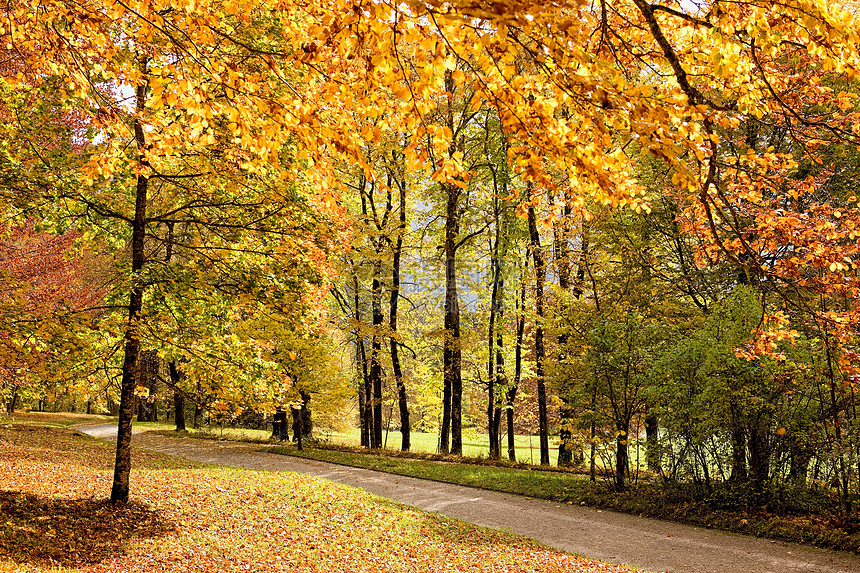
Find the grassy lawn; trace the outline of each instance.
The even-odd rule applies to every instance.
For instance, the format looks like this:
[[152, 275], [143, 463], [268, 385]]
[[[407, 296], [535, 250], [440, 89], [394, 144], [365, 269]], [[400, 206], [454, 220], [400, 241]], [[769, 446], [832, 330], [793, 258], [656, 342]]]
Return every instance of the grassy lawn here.
[[772, 500], [743, 491], [737, 490], [726, 484], [716, 484], [710, 492], [703, 492], [689, 484], [662, 484], [650, 482], [633, 483], [623, 492], [615, 491], [608, 481], [591, 482], [586, 476], [570, 472], [542, 470], [538, 468], [493, 466], [482, 461], [471, 463], [409, 458], [393, 452], [369, 452], [314, 448], [299, 451], [293, 446], [271, 446], [268, 451], [289, 455], [420, 478], [442, 481], [570, 504], [597, 506], [633, 514], [672, 520], [759, 536], [779, 538], [850, 551], [860, 551], [860, 520], [840, 521], [832, 500], [824, 493], [780, 491], [790, 502], [782, 507], [774, 507]]
[[[210, 437], [261, 443], [268, 442], [271, 434], [269, 430], [264, 430], [211, 426], [192, 429], [189, 424], [187, 431], [189, 436]], [[539, 444], [537, 437], [518, 434], [515, 438], [516, 457], [519, 462], [538, 464], [540, 456]], [[321, 443], [348, 446], [360, 446], [360, 431], [339, 432], [317, 429], [314, 433], [315, 439]], [[463, 435], [463, 457], [476, 458], [488, 457], [489, 439], [487, 434], [472, 433]], [[411, 450], [420, 453], [436, 453], [438, 449], [438, 435], [434, 433], [411, 432]], [[401, 447], [401, 433], [390, 430], [387, 435], [383, 433], [384, 449], [398, 451]], [[174, 425], [161, 422], [153, 423], [135, 423], [135, 427], [147, 427], [152, 429], [167, 430], [174, 429]], [[556, 464], [556, 448], [551, 446], [551, 463]], [[506, 438], [503, 438], [502, 448], [504, 457], [507, 457], [507, 447]]]
[[269, 451], [346, 465], [360, 467], [402, 475], [447, 482], [528, 496], [564, 501], [571, 501], [573, 492], [577, 490], [576, 482], [588, 482], [586, 477], [564, 472], [543, 471], [536, 469], [517, 469], [474, 464], [445, 462], [373, 455], [344, 451], [320, 449], [306, 449], [300, 452], [293, 447], [273, 446]]
[[396, 504], [358, 490], [316, 478], [292, 474], [203, 466], [144, 451], [133, 451], [132, 502], [126, 507], [107, 504], [113, 460], [113, 446], [75, 433], [72, 429], [43, 424], [14, 423], [6, 417], [0, 423], [0, 473], [3, 477], [0, 504], [0, 571], [125, 571], [210, 572], [216, 571], [353, 572], [574, 572], [578, 571], [627, 572], [628, 568], [595, 562], [541, 547], [537, 543], [500, 532], [493, 532]]
[[109, 423], [110, 422], [116, 422], [116, 418], [102, 415], [94, 415], [67, 413], [61, 412], [57, 413], [35, 412], [15, 412], [11, 414], [7, 414], [4, 412], [0, 414], [0, 424], [8, 424], [12, 423], [21, 424], [25, 424], [31, 426], [66, 427], [77, 425]]
[[[516, 435], [515, 440], [515, 445], [517, 460], [526, 463], [538, 463], [540, 459], [539, 443], [537, 437], [532, 437], [525, 435]], [[489, 450], [489, 438], [487, 434], [472, 433], [463, 434], [463, 456], [473, 458], [487, 457]], [[438, 433], [411, 432], [410, 437], [411, 442], [410, 446], [412, 451], [426, 453], [436, 453], [438, 449]], [[360, 430], [354, 430], [349, 432], [317, 432], [316, 438], [322, 441], [345, 445], [360, 446]], [[399, 431], [391, 431], [383, 434], [384, 449], [395, 450], [401, 450], [401, 435]], [[507, 448], [506, 437], [502, 438], [502, 452], [506, 458]], [[556, 454], [553, 450], [551, 462], [555, 463]]]

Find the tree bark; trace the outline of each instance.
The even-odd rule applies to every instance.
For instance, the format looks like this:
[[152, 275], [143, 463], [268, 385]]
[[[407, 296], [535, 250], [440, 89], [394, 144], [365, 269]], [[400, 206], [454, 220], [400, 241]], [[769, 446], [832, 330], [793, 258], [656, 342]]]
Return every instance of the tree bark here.
[[618, 491], [623, 491], [626, 486], [626, 479], [628, 464], [629, 424], [619, 423], [617, 426], [618, 434], [616, 438], [616, 452], [615, 475], [615, 484]]
[[[185, 415], [185, 396], [180, 392], [176, 391], [174, 394], [174, 410], [176, 431], [182, 431], [186, 430]], [[173, 362], [171, 362], [171, 376], [175, 367]]]
[[644, 423], [646, 434], [646, 457], [648, 469], [655, 474], [661, 473], [662, 467], [662, 457], [659, 442], [659, 429], [658, 418], [656, 414], [650, 414], [645, 417]]
[[18, 392], [18, 385], [13, 386], [12, 394], [7, 404], [7, 413], [10, 414], [14, 413], [15, 409], [16, 409], [19, 395]]
[[[543, 323], [544, 319], [544, 289], [546, 272], [544, 259], [534, 208], [529, 206], [528, 213], [528, 222], [530, 237], [530, 241], [535, 271], [535, 298], [536, 314], [535, 337], [535, 370], [537, 382], [540, 454], [540, 465], [549, 465], [548, 423], [547, 400], [544, 370], [544, 360], [545, 356]], [[531, 188], [528, 196], [531, 200]]]
[[443, 368], [447, 387], [450, 387], [450, 400], [451, 454], [462, 455], [462, 435], [461, 431], [462, 407], [461, 351], [460, 330], [460, 315], [457, 286], [456, 265], [456, 241], [459, 215], [457, 209], [459, 190], [456, 186], [448, 185], [448, 202], [446, 226], [445, 254], [446, 260], [445, 335], [445, 350], [443, 358]]
[[750, 466], [753, 486], [757, 489], [761, 489], [768, 480], [769, 476], [770, 455], [769, 446], [767, 438], [767, 429], [766, 418], [762, 413], [758, 413], [755, 418], [749, 429], [749, 444]]
[[299, 449], [302, 449], [302, 440], [311, 438], [313, 429], [311, 414], [309, 403], [311, 399], [310, 394], [303, 390], [299, 390], [301, 400], [301, 404], [299, 408], [292, 408], [293, 423], [292, 430]]
[[390, 351], [398, 398], [400, 420], [401, 446], [401, 451], [409, 451], [411, 446], [411, 431], [406, 389], [399, 356], [399, 344], [397, 340], [397, 321], [398, 305], [400, 294], [400, 272], [403, 235], [406, 231], [406, 183], [400, 178], [392, 177], [399, 190], [399, 221], [397, 237], [393, 245], [392, 279], [389, 308], [390, 346]]
[[368, 390], [371, 386], [369, 376], [364, 338], [361, 329], [362, 319], [359, 292], [359, 285], [357, 271], [353, 265], [353, 300], [354, 306], [356, 357], [357, 374], [359, 379], [358, 388], [359, 412], [361, 431], [361, 447], [371, 447], [371, 431], [372, 425], [369, 407], [370, 402]]
[[[446, 394], [450, 400], [450, 408], [443, 407], [443, 428], [441, 442], [441, 451], [447, 452], [447, 426], [444, 413], [447, 408], [451, 435], [450, 452], [455, 455], [462, 455], [462, 357], [460, 333], [460, 315], [457, 286], [456, 263], [457, 240], [459, 232], [460, 208], [460, 189], [457, 185], [446, 183], [442, 185], [446, 198], [445, 236], [443, 248], [446, 284], [445, 303], [443, 367], [444, 382], [443, 401]], [[445, 123], [452, 134], [452, 140], [448, 149], [448, 154], [451, 158], [458, 152], [463, 152], [463, 144], [457, 141], [457, 130], [454, 120], [453, 97], [449, 97], [445, 111]], [[452, 70], [445, 70], [444, 81], [446, 91], [453, 96], [456, 88]]]
[[[559, 382], [559, 396], [561, 400], [559, 432], [560, 441], [558, 450], [557, 465], [561, 467], [572, 465], [574, 460], [574, 450], [572, 426], [572, 421], [574, 414], [569, 404], [570, 400], [565, 390], [562, 366], [566, 358], [566, 348], [568, 341], [568, 334], [563, 330], [558, 336], [557, 345], [558, 349], [557, 360], [561, 376]], [[566, 200], [562, 219], [554, 223], [554, 249], [560, 293], [559, 312], [563, 317], [567, 311], [567, 297], [571, 288], [570, 273], [570, 266], [569, 229], [571, 209], [569, 204]]]
[[381, 360], [382, 338], [381, 328], [384, 320], [381, 298], [383, 286], [378, 274], [375, 275], [372, 281], [372, 317], [373, 333], [371, 341], [370, 374], [370, 378], [372, 389], [372, 395], [370, 399], [373, 423], [372, 448], [382, 448], [382, 401], [382, 367]]
[[743, 483], [747, 481], [746, 444], [746, 434], [735, 411], [737, 406], [732, 405], [732, 415], [731, 441], [732, 449], [732, 468], [730, 476], [730, 481]]
[[496, 387], [497, 369], [496, 362], [497, 358], [496, 351], [496, 315], [498, 311], [498, 283], [499, 277], [497, 243], [492, 247], [493, 254], [491, 258], [492, 286], [490, 310], [488, 325], [488, 362], [487, 381], [488, 387], [487, 410], [487, 427], [489, 439], [489, 459], [496, 459], [500, 457], [500, 446], [495, 424], [496, 394]]
[[506, 396], [506, 407], [508, 454], [509, 460], [516, 461], [514, 414], [514, 405], [517, 391], [521, 380], [522, 366], [522, 348], [524, 336], [526, 287], [525, 275], [524, 272], [520, 282], [520, 289], [519, 298], [516, 303], [516, 335], [515, 348], [514, 383], [509, 386]]
[[[142, 306], [144, 290], [140, 275], [146, 260], [144, 247], [148, 186], [148, 178], [142, 174], [138, 174], [136, 183], [135, 204], [135, 213], [132, 224], [132, 265], [131, 288], [128, 306], [128, 320], [124, 337], [124, 356], [122, 374], [115, 465], [111, 496], [111, 503], [127, 503], [129, 496], [129, 478], [131, 466], [131, 428], [134, 411], [134, 393], [140, 347], [139, 332], [139, 323]], [[137, 115], [134, 121], [134, 131], [137, 148], [141, 161], [144, 161], [145, 135], [139, 116], [144, 111], [147, 83], [140, 83], [136, 88], [136, 109]], [[139, 57], [140, 70], [146, 75], [148, 64], [148, 57]]]
[[293, 424], [293, 431], [296, 439], [297, 449], [302, 452], [303, 448], [303, 436], [304, 432], [302, 420], [301, 407], [299, 408], [292, 408]]

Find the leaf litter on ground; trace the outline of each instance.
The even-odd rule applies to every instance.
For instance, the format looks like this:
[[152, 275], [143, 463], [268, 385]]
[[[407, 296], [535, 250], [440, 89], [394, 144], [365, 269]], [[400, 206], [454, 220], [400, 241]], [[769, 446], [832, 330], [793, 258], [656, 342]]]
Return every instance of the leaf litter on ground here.
[[629, 568], [589, 560], [547, 548], [529, 540], [416, 510], [328, 480], [295, 474], [208, 466], [135, 449], [131, 484], [133, 501], [126, 506], [110, 504], [107, 500], [112, 477], [113, 447], [67, 429], [16, 425], [0, 429], [0, 571], [53, 571], [71, 569], [92, 572], [213, 572], [217, 571], [292, 572], [474, 572], [478, 573], [559, 572], [628, 573]]

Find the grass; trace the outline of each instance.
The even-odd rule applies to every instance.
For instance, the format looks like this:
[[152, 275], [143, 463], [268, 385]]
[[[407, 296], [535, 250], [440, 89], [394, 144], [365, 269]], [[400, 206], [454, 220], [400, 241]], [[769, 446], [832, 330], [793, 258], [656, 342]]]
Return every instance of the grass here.
[[[840, 519], [834, 503], [826, 491], [796, 491], [784, 489], [758, 493], [719, 484], [707, 491], [689, 484], [659, 484], [640, 481], [623, 492], [615, 492], [607, 481], [594, 483], [575, 473], [490, 461], [485, 459], [445, 458], [437, 454], [414, 452], [404, 454], [395, 450], [369, 452], [338, 444], [354, 438], [357, 443], [357, 434], [331, 434], [331, 442], [324, 442], [300, 452], [289, 446], [273, 446], [273, 451], [336, 463], [546, 499], [564, 503], [592, 505], [640, 515], [679, 521], [754, 535], [779, 538], [822, 546], [860, 552], [860, 515], [856, 513], [849, 519]], [[223, 439], [242, 439], [259, 443], [269, 443], [269, 433], [260, 430], [216, 429], [190, 432], [186, 435]], [[22, 418], [28, 423], [46, 426], [69, 426], [78, 422], [67, 415]], [[134, 424], [169, 435], [175, 435], [169, 423]], [[103, 418], [85, 417], [93, 423], [104, 422]]]
[[574, 483], [588, 479], [567, 472], [549, 471], [542, 471], [536, 468], [518, 469], [475, 463], [452, 463], [429, 460], [411, 459], [397, 456], [371, 455], [355, 452], [326, 449], [307, 449], [299, 451], [292, 447], [272, 446], [268, 451], [345, 465], [370, 469], [396, 474], [452, 483], [527, 496], [538, 497], [560, 501], [569, 501], [569, 492], [576, 489]]
[[0, 424], [25, 424], [29, 426], [62, 427], [66, 427], [78, 425], [107, 423], [116, 421], [115, 417], [99, 415], [94, 415], [67, 413], [61, 412], [57, 413], [35, 412], [15, 412], [11, 414], [0, 413]]
[[855, 510], [854, 518], [838, 519], [834, 503], [825, 492], [772, 491], [756, 493], [719, 483], [709, 491], [687, 484], [661, 484], [641, 481], [631, 485], [623, 492], [618, 492], [606, 481], [590, 482], [587, 477], [576, 473], [527, 467], [506, 467], [504, 462], [497, 466], [486, 460], [459, 461], [455, 463], [443, 460], [406, 458], [404, 454], [392, 452], [374, 452], [311, 448], [300, 451], [291, 446], [272, 446], [269, 451], [295, 456], [387, 472], [395, 474], [447, 482], [571, 504], [595, 506], [638, 515], [672, 520], [758, 536], [803, 542], [823, 547], [860, 552], [860, 520]]
[[608, 565], [552, 550], [529, 540], [415, 510], [327, 480], [288, 473], [245, 470], [190, 463], [151, 452], [133, 451], [132, 502], [125, 506], [107, 503], [113, 459], [113, 446], [76, 433], [73, 429], [44, 424], [5, 421], [0, 427], [0, 475], [4, 476], [0, 498], [0, 571], [45, 572], [63, 570], [95, 572], [129, 571], [202, 572], [220, 571], [293, 572], [500, 572], [628, 572], [624, 566]]
[[[192, 437], [225, 439], [261, 443], [269, 443], [271, 431], [229, 427], [207, 426], [195, 429], [189, 426], [184, 435]], [[340, 446], [360, 446], [360, 432], [356, 430], [344, 432], [316, 429], [315, 438], [318, 443]], [[515, 440], [516, 457], [520, 461], [526, 463], [537, 463], [539, 459], [539, 445], [536, 437], [525, 435], [516, 435]], [[463, 456], [470, 458], [482, 458], [488, 455], [489, 439], [487, 434], [472, 433], [463, 435]], [[438, 435], [434, 433], [411, 432], [411, 452], [436, 453], [438, 449]], [[384, 450], [400, 451], [402, 440], [400, 432], [391, 431], [383, 434]], [[173, 430], [174, 425], [160, 422], [156, 423], [135, 423], [135, 427], [147, 427], [160, 430]], [[502, 451], [507, 453], [507, 444], [503, 437]], [[554, 453], [551, 460], [555, 463]]]
[[[487, 434], [463, 432], [463, 457], [476, 458], [487, 457], [489, 450], [489, 438]], [[515, 435], [515, 447], [517, 459], [526, 463], [538, 463], [540, 456], [539, 444], [536, 437], [531, 437], [527, 435]], [[415, 452], [430, 453], [438, 453], [438, 434], [412, 431], [410, 435], [410, 449]], [[356, 446], [360, 445], [360, 433], [358, 429], [347, 432], [317, 432], [317, 439], [322, 441], [340, 445]], [[400, 451], [402, 442], [402, 437], [399, 431], [383, 433], [384, 449]], [[506, 436], [502, 436], [502, 451], [507, 452]]]

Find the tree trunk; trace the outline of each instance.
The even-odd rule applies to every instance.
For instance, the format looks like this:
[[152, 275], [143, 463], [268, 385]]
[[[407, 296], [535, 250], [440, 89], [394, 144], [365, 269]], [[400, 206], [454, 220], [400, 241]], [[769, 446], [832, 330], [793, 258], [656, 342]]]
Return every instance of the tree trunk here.
[[[559, 467], [569, 466], [573, 464], [574, 458], [574, 450], [572, 424], [574, 414], [569, 404], [569, 400], [566, 389], [564, 373], [562, 369], [566, 356], [566, 348], [568, 341], [568, 334], [562, 330], [558, 336], [557, 343], [557, 363], [560, 372], [558, 383], [561, 402], [559, 414], [559, 443], [557, 461]], [[571, 289], [570, 272], [570, 265], [569, 228], [571, 216], [571, 209], [568, 201], [565, 201], [563, 217], [556, 220], [553, 226], [554, 252], [560, 293], [559, 306], [559, 314], [563, 316], [567, 313], [567, 298]]]
[[297, 449], [302, 452], [303, 449], [303, 436], [304, 432], [303, 423], [303, 418], [301, 414], [301, 407], [299, 408], [292, 408], [293, 422], [293, 431], [296, 439]]
[[804, 444], [798, 447], [792, 447], [791, 452], [789, 475], [788, 477], [791, 484], [799, 489], [805, 489], [807, 484], [807, 478], [810, 463], [815, 453]]
[[618, 491], [623, 491], [626, 486], [626, 479], [628, 464], [629, 425], [629, 424], [617, 424], [618, 435], [616, 439], [615, 484]]
[[506, 396], [506, 406], [508, 453], [509, 460], [516, 461], [514, 414], [514, 406], [516, 394], [521, 380], [522, 366], [522, 349], [524, 336], [525, 322], [525, 310], [526, 288], [525, 273], [523, 272], [521, 276], [519, 297], [516, 301], [516, 330], [515, 349], [514, 380], [513, 384], [509, 386]]
[[300, 449], [303, 438], [311, 438], [313, 428], [310, 407], [309, 409], [310, 394], [303, 390], [299, 390], [301, 399], [301, 406], [298, 408], [292, 408], [293, 423], [292, 430], [296, 441]]
[[[503, 330], [497, 325], [496, 330], [496, 377], [495, 384], [498, 393], [507, 386], [506, 375], [504, 369], [503, 344]], [[501, 456], [500, 429], [502, 406], [501, 408], [502, 400], [501, 396], [496, 396], [495, 401], [495, 406], [493, 410], [493, 418], [492, 425], [495, 442], [495, 456], [498, 460]], [[503, 308], [500, 307], [498, 324], [502, 324], [503, 314]], [[503, 283], [500, 282], [500, 290], [503, 290]]]
[[18, 385], [13, 386], [12, 394], [7, 404], [7, 413], [10, 414], [14, 413], [15, 409], [16, 409], [19, 395], [18, 390]]
[[658, 418], [656, 414], [650, 414], [644, 418], [644, 423], [646, 434], [646, 456], [647, 466], [650, 471], [656, 474], [661, 473], [662, 467], [662, 454], [659, 442], [659, 429]]
[[176, 431], [182, 431], [186, 430], [185, 415], [185, 396], [180, 392], [176, 391], [174, 394], [174, 410]]
[[356, 327], [355, 331], [356, 357], [357, 374], [359, 378], [358, 388], [359, 412], [361, 431], [361, 447], [371, 447], [371, 430], [370, 395], [367, 390], [371, 387], [368, 369], [366, 352], [363, 335], [361, 331], [362, 318], [359, 294], [359, 285], [357, 271], [353, 265], [353, 290], [354, 316]]
[[[148, 178], [140, 173], [137, 177], [135, 200], [135, 213], [132, 225], [132, 266], [131, 289], [128, 306], [128, 320], [124, 337], [124, 356], [122, 372], [115, 466], [111, 495], [111, 503], [127, 503], [129, 496], [129, 480], [131, 465], [132, 418], [134, 413], [134, 394], [140, 348], [139, 331], [139, 323], [143, 300], [144, 288], [139, 278], [146, 259], [144, 246], [148, 187]], [[134, 132], [138, 152], [142, 158], [146, 142], [143, 128], [138, 116], [134, 121]], [[144, 111], [147, 85], [141, 82], [136, 88], [136, 110], [138, 115]], [[146, 75], [148, 64], [148, 57], [139, 57], [140, 70]]]
[[[742, 483], [747, 481], [746, 444], [746, 436], [742, 426], [736, 415], [733, 415], [731, 433], [732, 457], [732, 468], [730, 476], [730, 481]], [[733, 406], [732, 410], [736, 410]]]
[[359, 420], [361, 432], [360, 445], [363, 447], [370, 447], [370, 426], [368, 418], [366, 392], [368, 378], [363, 341], [357, 335], [356, 348], [356, 361], [358, 381]]
[[[446, 289], [445, 296], [445, 317], [444, 324], [445, 334], [443, 358], [443, 369], [446, 390], [449, 389], [450, 402], [449, 414], [450, 418], [451, 448], [450, 452], [455, 455], [462, 455], [462, 391], [460, 323], [460, 314], [457, 289], [456, 256], [460, 214], [459, 206], [461, 188], [449, 183], [442, 186], [446, 196], [445, 238], [444, 245]], [[457, 127], [454, 122], [453, 97], [449, 97], [445, 111], [445, 124], [453, 135], [448, 150], [448, 156], [453, 157], [459, 152], [464, 153], [463, 143], [456, 140]], [[453, 96], [456, 88], [452, 70], [446, 70], [444, 76], [445, 90]], [[443, 451], [447, 450], [447, 434], [443, 431], [442, 445]]]
[[373, 333], [371, 342], [370, 377], [372, 392], [370, 399], [373, 423], [372, 448], [382, 448], [382, 405], [382, 366], [381, 361], [382, 335], [381, 331], [384, 319], [381, 301], [383, 285], [377, 274], [379, 270], [377, 267], [372, 283], [372, 317]]
[[[535, 271], [535, 300], [536, 314], [535, 337], [535, 371], [537, 382], [540, 453], [540, 465], [549, 465], [550, 461], [549, 455], [547, 399], [544, 372], [544, 359], [545, 355], [543, 326], [544, 318], [544, 289], [546, 272], [543, 251], [541, 247], [535, 212], [533, 207], [528, 208], [528, 222], [530, 237], [530, 241]], [[528, 193], [531, 200], [531, 186]]]
[[758, 490], [764, 487], [769, 478], [770, 450], [768, 442], [766, 418], [762, 413], [758, 413], [755, 418], [749, 429], [749, 443], [750, 469], [752, 473], [752, 482], [754, 487]]
[[441, 447], [443, 454], [448, 452], [448, 429], [450, 426], [451, 438], [451, 454], [462, 455], [461, 412], [462, 390], [460, 332], [460, 318], [457, 285], [456, 264], [456, 253], [459, 215], [458, 206], [460, 189], [453, 185], [445, 185], [447, 200], [444, 249], [446, 289], [445, 300], [443, 368], [444, 380], [443, 401], [443, 421]]
[[[493, 254], [491, 258], [492, 286], [490, 312], [488, 324], [488, 374], [487, 426], [489, 439], [489, 459], [496, 459], [500, 458], [500, 443], [494, 414], [497, 406], [496, 390], [498, 374], [497, 359], [502, 355], [496, 352], [497, 336], [496, 329], [501, 330], [496, 324], [496, 315], [500, 312], [499, 292], [500, 266], [498, 256], [498, 232], [495, 245], [491, 247]], [[501, 324], [501, 316], [498, 320]]]
[[[400, 294], [400, 272], [403, 235], [406, 231], [406, 182], [400, 178], [391, 176], [396, 182], [399, 192], [399, 219], [398, 234], [393, 246], [392, 279], [389, 308], [390, 350], [392, 364], [398, 396], [398, 402], [400, 419], [401, 451], [409, 451], [411, 446], [411, 431], [406, 389], [399, 356], [399, 344], [397, 340], [397, 321], [398, 305]], [[396, 155], [393, 153], [393, 158], [396, 164]]]

